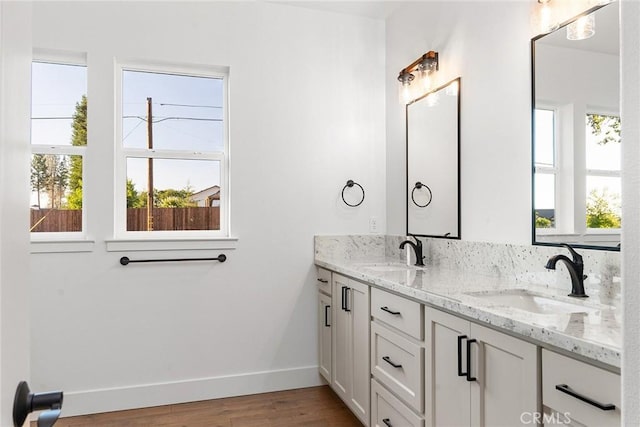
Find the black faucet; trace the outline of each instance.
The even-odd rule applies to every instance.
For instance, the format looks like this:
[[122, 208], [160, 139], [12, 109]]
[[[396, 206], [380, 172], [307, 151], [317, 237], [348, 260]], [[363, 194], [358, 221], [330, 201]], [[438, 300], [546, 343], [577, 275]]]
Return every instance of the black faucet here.
[[585, 294], [584, 285], [584, 280], [588, 276], [583, 274], [584, 272], [584, 265], [582, 256], [577, 253], [569, 244], [560, 244], [560, 246], [566, 247], [573, 257], [573, 261], [564, 255], [556, 255], [550, 258], [544, 268], [555, 270], [557, 261], [563, 261], [566, 265], [570, 275], [572, 284], [572, 291], [568, 296], [585, 298], [589, 296]]
[[423, 259], [424, 260], [422, 243], [416, 236], [408, 235], [416, 240], [416, 244], [410, 240], [406, 240], [401, 243], [399, 247], [400, 249], [404, 249], [405, 245], [408, 244], [413, 248], [416, 258], [415, 266], [425, 266]]

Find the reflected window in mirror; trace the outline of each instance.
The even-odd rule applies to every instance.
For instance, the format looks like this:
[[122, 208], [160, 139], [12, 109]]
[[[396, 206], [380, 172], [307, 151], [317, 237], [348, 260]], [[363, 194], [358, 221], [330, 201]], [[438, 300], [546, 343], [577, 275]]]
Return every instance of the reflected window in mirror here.
[[534, 244], [549, 244], [568, 243], [580, 247], [616, 250], [620, 241], [621, 215], [620, 167], [621, 125], [619, 117], [619, 28], [618, 3], [613, 3], [591, 9], [599, 24], [593, 36], [584, 40], [567, 40], [566, 28], [573, 20], [566, 22], [555, 31], [534, 38], [531, 45], [532, 59], [532, 154], [533, 166], [532, 223]]

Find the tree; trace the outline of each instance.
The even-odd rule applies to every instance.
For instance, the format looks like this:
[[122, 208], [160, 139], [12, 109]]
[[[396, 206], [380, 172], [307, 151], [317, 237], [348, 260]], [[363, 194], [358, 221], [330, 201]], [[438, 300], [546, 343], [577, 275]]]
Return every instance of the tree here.
[[[69, 185], [70, 193], [67, 200], [67, 207], [70, 209], [82, 209], [83, 189], [83, 161], [82, 156], [71, 156], [71, 161], [69, 177]], [[80, 102], [76, 103], [72, 126], [72, 135], [71, 144], [74, 146], [87, 146], [87, 96], [83, 95]]]
[[619, 203], [616, 196], [609, 194], [605, 189], [599, 194], [596, 190], [592, 190], [589, 195], [587, 202], [587, 217], [586, 219], [588, 228], [620, 228], [621, 224], [621, 218], [619, 214], [617, 214], [615, 209]]
[[552, 220], [548, 218], [540, 216], [536, 211], [535, 214], [535, 227], [538, 228], [551, 228], [553, 224]]
[[37, 204], [40, 209], [41, 206], [41, 192], [46, 190], [48, 187], [51, 175], [47, 166], [46, 155], [42, 154], [33, 154], [31, 162], [31, 174], [30, 181], [32, 190], [37, 192]]
[[187, 207], [194, 207], [198, 204], [191, 199], [193, 192], [191, 188], [188, 186], [180, 190], [171, 189], [159, 190], [154, 190], [154, 202], [156, 207], [166, 208]]
[[65, 156], [51, 155], [46, 155], [46, 162], [49, 173], [49, 178], [47, 187], [49, 199], [49, 207], [54, 209], [62, 207], [62, 200], [68, 186], [69, 174], [69, 170], [68, 163]]
[[595, 114], [587, 114], [587, 123], [591, 128], [593, 134], [602, 138], [597, 143], [601, 145], [605, 145], [608, 143], [621, 141], [621, 126], [620, 117], [616, 116], [612, 116]]
[[[131, 179], [127, 179], [126, 186], [127, 208], [137, 208], [146, 206], [146, 203], [143, 204], [141, 196], [135, 188], [135, 185]], [[146, 198], [146, 192], [145, 194], [145, 200]]]

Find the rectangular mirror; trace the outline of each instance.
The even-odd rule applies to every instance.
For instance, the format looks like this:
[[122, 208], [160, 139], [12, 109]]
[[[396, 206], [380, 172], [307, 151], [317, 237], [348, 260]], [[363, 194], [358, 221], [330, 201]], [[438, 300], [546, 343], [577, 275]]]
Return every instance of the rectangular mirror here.
[[459, 164], [460, 128], [460, 77], [434, 90], [406, 106], [407, 146], [407, 234], [428, 237], [460, 239], [460, 187]]
[[[569, 21], [553, 32], [536, 37], [531, 41], [532, 63], [532, 197], [533, 243], [553, 245], [562, 242], [578, 247], [619, 250], [621, 223], [621, 193], [620, 124], [619, 7], [617, 2], [591, 9], [586, 13]], [[576, 36], [588, 36], [575, 41]], [[581, 35], [575, 32], [590, 30]]]

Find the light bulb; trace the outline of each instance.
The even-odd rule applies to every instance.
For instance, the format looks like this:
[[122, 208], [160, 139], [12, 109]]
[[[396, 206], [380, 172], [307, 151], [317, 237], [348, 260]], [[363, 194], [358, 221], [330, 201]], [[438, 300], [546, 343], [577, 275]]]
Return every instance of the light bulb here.
[[414, 75], [404, 70], [403, 69], [398, 77], [398, 81], [400, 82], [399, 91], [399, 99], [400, 103], [405, 105], [409, 103], [413, 100], [412, 93], [411, 82], [415, 79]]
[[581, 17], [576, 20], [567, 26], [567, 39], [572, 40], [583, 40], [592, 37], [595, 33], [595, 17], [592, 13]]
[[431, 90], [432, 86], [431, 72], [429, 70], [425, 69], [421, 69], [419, 75], [420, 81], [420, 85], [422, 89], [423, 93], [425, 93]]

